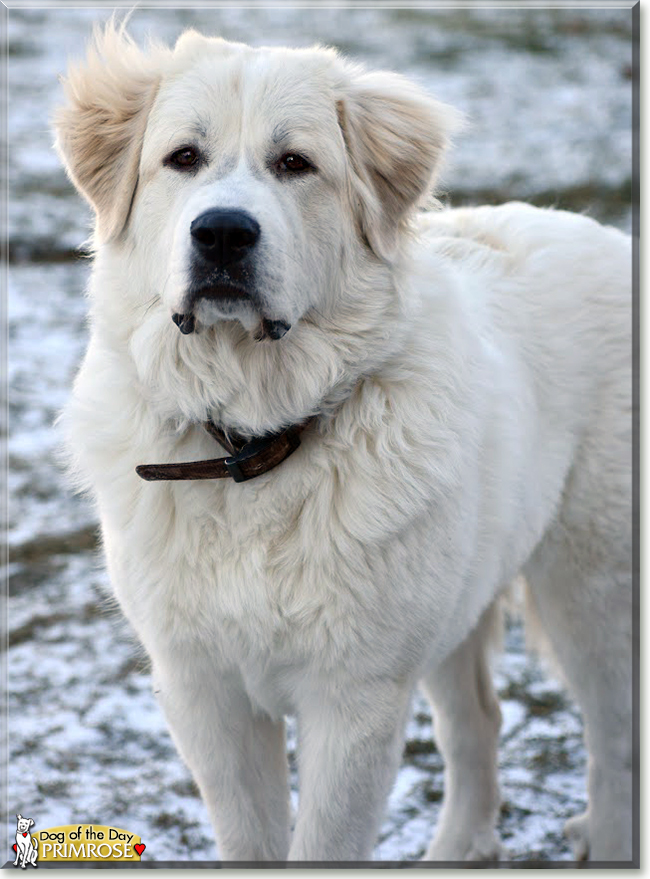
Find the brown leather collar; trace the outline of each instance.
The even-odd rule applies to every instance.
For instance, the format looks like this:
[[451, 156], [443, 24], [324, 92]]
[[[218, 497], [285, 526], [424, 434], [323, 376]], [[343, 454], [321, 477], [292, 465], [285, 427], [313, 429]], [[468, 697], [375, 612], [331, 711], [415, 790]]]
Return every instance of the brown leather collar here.
[[312, 417], [300, 424], [291, 426], [282, 431], [247, 440], [232, 431], [227, 433], [209, 420], [203, 423], [203, 427], [221, 446], [229, 451], [230, 455], [222, 458], [198, 461], [167, 464], [145, 464], [136, 467], [136, 473], [143, 479], [149, 481], [172, 480], [189, 480], [223, 478], [231, 477], [236, 482], [246, 481], [267, 472], [282, 462], [300, 446], [300, 434], [315, 419]]

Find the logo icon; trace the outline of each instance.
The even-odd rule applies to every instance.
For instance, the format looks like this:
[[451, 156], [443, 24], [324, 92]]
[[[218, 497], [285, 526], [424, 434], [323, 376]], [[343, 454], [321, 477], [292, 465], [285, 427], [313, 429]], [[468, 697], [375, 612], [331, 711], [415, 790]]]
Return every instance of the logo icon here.
[[30, 863], [33, 867], [41, 866], [49, 862], [66, 862], [89, 863], [101, 861], [106, 863], [131, 861], [139, 862], [146, 847], [139, 836], [124, 829], [106, 825], [81, 824], [52, 827], [30, 832], [35, 823], [34, 819], [24, 818], [18, 813], [17, 818], [17, 827], [13, 849], [16, 854], [14, 866], [24, 868]]
[[16, 867], [26, 868], [27, 864], [37, 867], [38, 852], [36, 839], [33, 839], [31, 834], [30, 829], [35, 824], [34, 819], [24, 818], [18, 813], [17, 820], [16, 842], [13, 846], [16, 853], [16, 858], [13, 864]]

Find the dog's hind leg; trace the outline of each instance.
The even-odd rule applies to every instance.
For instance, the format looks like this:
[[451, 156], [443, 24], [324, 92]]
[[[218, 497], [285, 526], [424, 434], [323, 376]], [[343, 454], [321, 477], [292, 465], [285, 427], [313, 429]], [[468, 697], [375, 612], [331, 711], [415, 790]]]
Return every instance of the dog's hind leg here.
[[633, 853], [632, 642], [632, 601], [628, 560], [621, 557], [621, 547], [616, 548], [602, 536], [587, 554], [579, 534], [559, 525], [534, 555], [524, 571], [533, 597], [532, 604], [560, 668], [583, 713], [589, 758], [588, 773], [588, 810], [567, 823], [565, 831], [577, 860], [630, 862]]
[[176, 745], [198, 784], [216, 833], [220, 856], [223, 861], [285, 861], [288, 853], [290, 830], [290, 808], [287, 763], [283, 720], [274, 721], [266, 714], [254, 710], [238, 676], [212, 667], [206, 659], [203, 667], [195, 655], [192, 662], [154, 663], [154, 674], [159, 701], [163, 708]]
[[431, 669], [420, 683], [433, 706], [435, 723], [435, 737], [445, 761], [445, 790], [442, 810], [435, 836], [423, 859], [436, 861], [495, 860], [500, 857], [501, 848], [495, 829], [500, 803], [500, 795], [497, 776], [497, 752], [501, 713], [490, 675], [489, 652], [494, 633], [500, 629], [500, 608], [497, 600], [484, 613], [475, 629], [466, 639], [442, 664]]

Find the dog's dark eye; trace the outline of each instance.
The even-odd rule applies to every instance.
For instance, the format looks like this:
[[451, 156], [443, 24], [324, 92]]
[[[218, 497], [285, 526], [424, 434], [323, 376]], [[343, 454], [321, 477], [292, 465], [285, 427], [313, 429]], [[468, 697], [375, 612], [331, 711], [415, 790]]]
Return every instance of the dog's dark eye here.
[[199, 161], [200, 155], [197, 149], [193, 147], [187, 146], [179, 149], [172, 153], [164, 160], [164, 165], [181, 170], [193, 168]]
[[315, 170], [313, 165], [304, 157], [296, 153], [287, 153], [276, 164], [277, 169], [284, 172], [296, 173]]

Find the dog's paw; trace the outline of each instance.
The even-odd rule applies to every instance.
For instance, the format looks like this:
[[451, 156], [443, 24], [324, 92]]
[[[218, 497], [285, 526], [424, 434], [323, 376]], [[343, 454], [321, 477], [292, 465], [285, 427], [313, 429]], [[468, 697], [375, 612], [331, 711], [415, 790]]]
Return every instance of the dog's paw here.
[[498, 861], [507, 858], [507, 852], [496, 833], [491, 831], [475, 836], [468, 852], [464, 858], [468, 861]]
[[589, 832], [588, 826], [589, 822], [588, 812], [585, 812], [568, 820], [565, 824], [564, 829], [564, 834], [570, 842], [573, 852], [575, 860], [580, 861], [588, 860], [590, 847]]
[[425, 861], [449, 861], [494, 862], [504, 859], [507, 854], [497, 835], [493, 830], [476, 833], [468, 840], [451, 842], [450, 840], [435, 840], [430, 847], [423, 859]]

